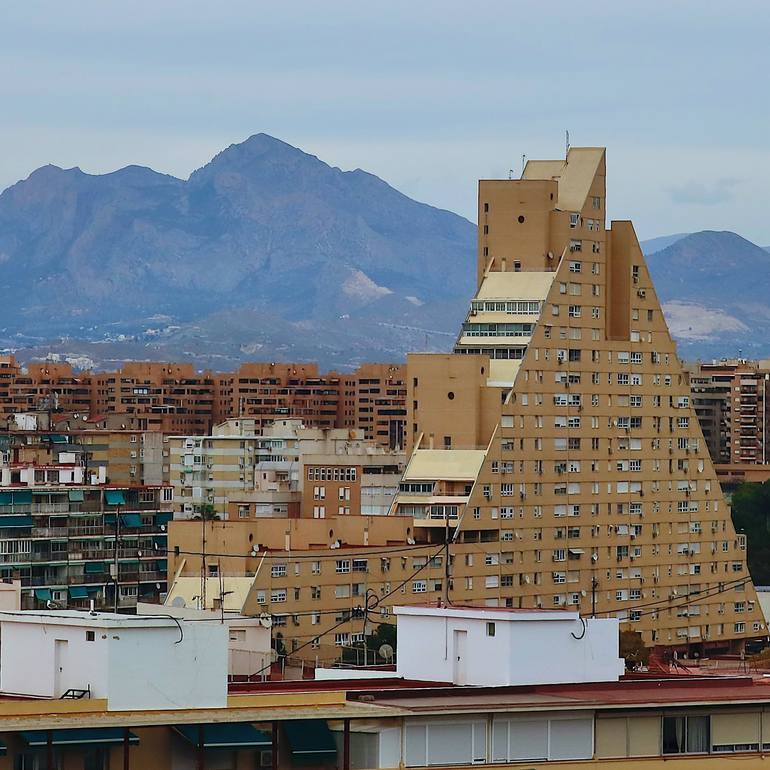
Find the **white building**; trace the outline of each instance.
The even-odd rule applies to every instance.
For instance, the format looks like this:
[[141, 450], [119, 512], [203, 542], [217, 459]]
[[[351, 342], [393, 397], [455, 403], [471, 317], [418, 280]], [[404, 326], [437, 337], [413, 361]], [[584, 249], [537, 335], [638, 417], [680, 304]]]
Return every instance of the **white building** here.
[[227, 704], [228, 635], [226, 626], [211, 622], [197, 622], [160, 616], [139, 616], [72, 611], [20, 612], [0, 614], [0, 693], [57, 699], [67, 694], [106, 700], [108, 711], [155, 709], [224, 708]]
[[[228, 638], [228, 676], [233, 679], [250, 676], [258, 672], [267, 672], [272, 660], [271, 636], [272, 616], [245, 616], [228, 608], [229, 594], [226, 598], [224, 611], [213, 609], [198, 609], [197, 596], [189, 597], [189, 601], [185, 601], [183, 597], [195, 589], [186, 581], [194, 581], [198, 582], [197, 593], [200, 593], [200, 581], [194, 578], [177, 578], [162, 610], [155, 604], [141, 602], [137, 604], [137, 615], [156, 615], [159, 611], [177, 618], [212, 623], [219, 621], [226, 627]], [[228, 580], [242, 581], [244, 578], [229, 578]], [[216, 599], [211, 588], [210, 599]], [[248, 589], [242, 595], [245, 599]], [[207, 601], [210, 607], [213, 602]], [[247, 578], [250, 582], [254, 579]]]
[[577, 612], [553, 610], [521, 610], [496, 608], [403, 606], [394, 608], [398, 621], [397, 673], [402, 678], [481, 686], [497, 686], [618, 681], [624, 669], [624, 662], [619, 656], [619, 627], [617, 618], [581, 620]]

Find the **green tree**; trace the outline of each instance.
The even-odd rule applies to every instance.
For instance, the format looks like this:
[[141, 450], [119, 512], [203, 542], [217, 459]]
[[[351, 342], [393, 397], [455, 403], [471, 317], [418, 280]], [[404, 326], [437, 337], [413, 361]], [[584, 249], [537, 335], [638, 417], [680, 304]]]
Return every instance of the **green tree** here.
[[620, 647], [619, 654], [625, 661], [626, 670], [633, 670], [637, 668], [641, 665], [647, 665], [651, 651], [643, 644], [641, 633], [633, 631], [620, 631]]
[[770, 481], [761, 484], [755, 483], [743, 483], [736, 488], [732, 495], [732, 518], [737, 533], [745, 534], [748, 542], [747, 565], [754, 583], [760, 585], [770, 584]]
[[208, 502], [197, 507], [197, 513], [193, 518], [197, 520], [203, 519], [208, 521], [215, 520], [219, 520], [220, 518], [213, 505]]
[[[365, 660], [370, 665], [381, 665], [391, 662], [382, 658], [378, 653], [383, 644], [388, 644], [396, 651], [396, 627], [389, 624], [379, 624], [372, 632], [365, 637], [365, 642], [343, 648], [342, 653], [342, 662], [354, 665], [363, 665]], [[363, 654], [366, 649], [366, 655]]]

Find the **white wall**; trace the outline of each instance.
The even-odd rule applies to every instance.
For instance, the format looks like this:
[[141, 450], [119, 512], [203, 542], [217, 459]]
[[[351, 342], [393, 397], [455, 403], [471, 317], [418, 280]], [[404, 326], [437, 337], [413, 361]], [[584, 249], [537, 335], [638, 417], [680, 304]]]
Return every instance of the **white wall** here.
[[[483, 686], [616, 681], [623, 670], [623, 661], [618, 657], [619, 634], [617, 618], [585, 620], [585, 631], [576, 613], [509, 613], [493, 611], [449, 609], [442, 615], [440, 610], [430, 609], [419, 615], [419, 608], [397, 608], [398, 630], [397, 671], [404, 678]], [[457, 652], [455, 645], [457, 631], [466, 631], [464, 660], [456, 665]], [[487, 636], [487, 622], [495, 622], [495, 636]], [[458, 679], [458, 666], [464, 675]]]
[[[92, 697], [108, 699], [108, 710], [199, 708], [225, 708], [227, 700], [228, 628], [217, 623], [182, 622], [183, 640], [176, 644], [181, 635], [175, 623], [151, 621], [141, 626], [135, 619], [125, 622], [99, 625], [99, 618], [61, 622], [0, 620], [0, 693], [59, 698], [68, 688], [91, 689]], [[56, 640], [67, 640], [66, 651], [62, 658], [60, 686], [56, 688], [55, 659]], [[86, 631], [94, 631], [95, 641], [86, 641]]]
[[[0, 691], [7, 694], [17, 694], [51, 698], [59, 698], [68, 688], [87, 689], [90, 685], [93, 698], [106, 698], [108, 694], [107, 660], [108, 654], [108, 645], [100, 639], [101, 630], [96, 630], [96, 642], [86, 642], [86, 629], [82, 627], [49, 625], [0, 621]], [[54, 670], [55, 640], [66, 640], [67, 644], [62, 663], [61, 685], [57, 690], [55, 686], [56, 679]]]
[[183, 642], [175, 644], [179, 637], [178, 628], [133, 628], [119, 631], [119, 640], [111, 639], [109, 659], [109, 685], [108, 710], [122, 710], [226, 707], [227, 698], [227, 627], [214, 623], [183, 623]]

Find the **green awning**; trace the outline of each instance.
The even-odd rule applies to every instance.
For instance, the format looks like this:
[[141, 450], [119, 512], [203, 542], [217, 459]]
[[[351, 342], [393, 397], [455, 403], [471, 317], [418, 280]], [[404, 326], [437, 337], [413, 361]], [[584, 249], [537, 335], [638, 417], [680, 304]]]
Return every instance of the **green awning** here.
[[167, 523], [174, 519], [173, 518], [173, 512], [158, 512], [155, 516], [155, 522], [157, 526], [169, 524]]
[[140, 514], [134, 513], [121, 514], [121, 526], [129, 528], [138, 528], [142, 526], [142, 522]]
[[267, 733], [257, 730], [253, 725], [246, 723], [218, 723], [214, 724], [191, 724], [174, 726], [174, 730], [189, 743], [194, 746], [198, 747], [202, 736], [204, 748], [223, 749], [257, 748], [268, 749], [272, 747], [272, 738]]
[[108, 505], [125, 505], [125, 500], [123, 490], [105, 490], [105, 500]]
[[68, 590], [70, 599], [88, 599], [88, 591], [85, 586], [70, 586]]
[[88, 562], [85, 565], [84, 573], [89, 574], [100, 574], [106, 572], [106, 564], [103, 562]]
[[71, 502], [84, 502], [84, 490], [69, 490], [68, 496]]
[[0, 505], [11, 505], [12, 501], [12, 492], [8, 491], [0, 491]]
[[35, 589], [34, 592], [35, 598], [40, 601], [50, 601], [52, 597], [50, 589], [46, 588], [41, 588], [39, 589]]
[[17, 515], [6, 515], [0, 516], [0, 528], [13, 528], [32, 527], [34, 523], [32, 517], [26, 514], [19, 514]]
[[[121, 728], [77, 728], [79, 729], [51, 730], [51, 741], [53, 746], [109, 745], [118, 745], [124, 743], [125, 731]], [[38, 731], [21, 731], [21, 737], [29, 747], [46, 747], [48, 743], [48, 731], [42, 730]], [[128, 732], [129, 742], [134, 745], [140, 743], [138, 738], [134, 733]]]
[[103, 517], [103, 521], [105, 525], [112, 526], [114, 527], [116, 523], [116, 514], [105, 513]]
[[7, 745], [2, 741], [0, 741], [0, 756], [7, 756]]
[[32, 504], [32, 491], [13, 491], [13, 504]]
[[68, 436], [60, 434], [53, 434], [48, 437], [52, 443], [69, 443], [69, 439]]
[[297, 765], [322, 765], [335, 763], [337, 752], [336, 743], [326, 721], [310, 719], [306, 720], [292, 720], [284, 723], [284, 731], [291, 750], [292, 764]]
[[159, 571], [163, 572], [167, 571], [168, 567], [168, 560], [166, 559], [161, 559], [156, 561], [157, 569]]

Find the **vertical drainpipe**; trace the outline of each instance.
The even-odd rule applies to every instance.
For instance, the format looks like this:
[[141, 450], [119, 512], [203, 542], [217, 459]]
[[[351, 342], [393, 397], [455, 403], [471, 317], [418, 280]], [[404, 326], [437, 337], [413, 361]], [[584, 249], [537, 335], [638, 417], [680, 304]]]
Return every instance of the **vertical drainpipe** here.
[[350, 719], [346, 717], [343, 721], [344, 728], [343, 729], [343, 766], [342, 770], [350, 770]]
[[123, 770], [130, 770], [130, 764], [129, 749], [130, 743], [129, 736], [129, 732], [128, 728], [124, 728], [123, 741]]
[[52, 731], [48, 729], [47, 734], [47, 770], [55, 770], [54, 763], [53, 745], [52, 736]]
[[197, 765], [197, 770], [205, 770], [205, 749], [204, 728], [204, 724], [198, 724], [198, 742], [196, 755]]
[[271, 770], [278, 770], [279, 756], [279, 741], [278, 722], [273, 720], [272, 725], [272, 735]]

